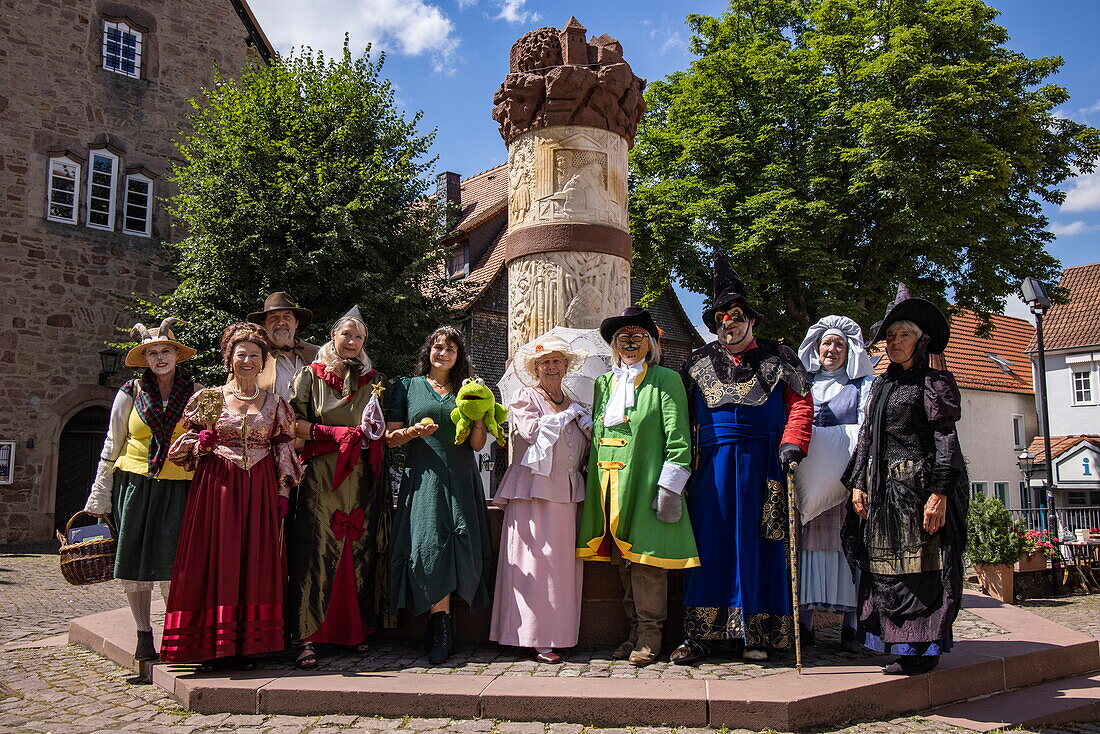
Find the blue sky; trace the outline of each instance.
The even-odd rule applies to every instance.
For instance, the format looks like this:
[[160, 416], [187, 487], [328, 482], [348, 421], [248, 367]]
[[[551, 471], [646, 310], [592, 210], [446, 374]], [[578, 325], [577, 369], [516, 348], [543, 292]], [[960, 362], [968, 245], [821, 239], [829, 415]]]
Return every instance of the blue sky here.
[[[619, 40], [636, 74], [653, 81], [688, 66], [692, 58], [687, 49], [689, 34], [683, 19], [690, 13], [718, 15], [727, 7], [723, 0], [600, 0], [572, 3], [537, 0], [312, 0], [308, 5], [300, 0], [251, 0], [250, 4], [272, 43], [284, 54], [295, 46], [308, 45], [330, 52], [339, 52], [345, 30], [350, 33], [353, 49], [371, 42], [388, 53], [384, 74], [394, 82], [399, 103], [410, 113], [423, 110], [425, 129], [436, 128], [437, 170], [453, 170], [465, 177], [504, 162], [507, 154], [491, 115], [493, 94], [506, 73], [511, 43], [529, 29], [548, 25], [562, 28], [572, 13], [593, 35], [608, 33]], [[1061, 72], [1050, 81], [1067, 87], [1072, 97], [1058, 113], [1100, 127], [1100, 45], [1096, 41], [1100, 20], [1099, 0], [989, 0], [1001, 12], [1000, 23], [1010, 31], [1009, 47], [1031, 56], [1061, 56], [1066, 60]], [[1045, 209], [1057, 238], [1050, 250], [1066, 267], [1100, 261], [1100, 172], [1080, 176], [1065, 186], [1070, 193], [1065, 205]], [[680, 293], [689, 315], [701, 311], [702, 296]], [[1020, 316], [1019, 308], [1007, 311]]]

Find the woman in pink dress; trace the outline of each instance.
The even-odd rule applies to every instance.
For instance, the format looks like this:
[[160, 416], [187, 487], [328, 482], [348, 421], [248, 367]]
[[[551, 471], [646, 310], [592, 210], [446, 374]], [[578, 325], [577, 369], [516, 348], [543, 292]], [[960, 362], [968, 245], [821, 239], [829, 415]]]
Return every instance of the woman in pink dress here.
[[539, 662], [556, 663], [561, 659], [552, 649], [573, 647], [578, 642], [583, 564], [574, 554], [578, 507], [585, 495], [585, 484], [580, 472], [586, 458], [592, 423], [587, 410], [572, 399], [561, 384], [565, 375], [585, 361], [586, 353], [574, 351], [561, 339], [550, 337], [516, 353], [517, 373], [528, 386], [517, 391], [509, 408], [514, 457], [499, 487], [493, 502], [505, 508], [494, 598], [490, 639], [504, 645], [533, 648]]
[[267, 356], [268, 346], [261, 326], [242, 322], [226, 328], [221, 339], [223, 361], [232, 378], [226, 385], [197, 392], [186, 405], [182, 421], [187, 429], [170, 448], [169, 459], [195, 473], [187, 497], [166, 611], [161, 659], [171, 662], [201, 662], [204, 670], [216, 669], [228, 660], [240, 671], [256, 668], [250, 656], [284, 650], [284, 606], [286, 568], [279, 522], [287, 514], [289, 490], [301, 480], [302, 468], [293, 449], [296, 418], [288, 403], [277, 395], [259, 388], [256, 379]]

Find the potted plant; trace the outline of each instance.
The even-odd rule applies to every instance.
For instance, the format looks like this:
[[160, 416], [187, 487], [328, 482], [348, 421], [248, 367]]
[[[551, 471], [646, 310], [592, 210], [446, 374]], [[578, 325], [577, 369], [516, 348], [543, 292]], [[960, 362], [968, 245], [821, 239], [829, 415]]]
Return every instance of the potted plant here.
[[1014, 571], [1019, 572], [1042, 570], [1046, 568], [1048, 559], [1055, 554], [1055, 548], [1048, 531], [1044, 530], [1028, 530], [1018, 525], [1016, 531], [1021, 543], [1020, 555], [1014, 566]]
[[983, 592], [1005, 603], [1012, 603], [1014, 599], [1013, 566], [1020, 558], [1022, 542], [1011, 516], [999, 499], [978, 494], [971, 499], [967, 520], [967, 546], [966, 555], [975, 567]]

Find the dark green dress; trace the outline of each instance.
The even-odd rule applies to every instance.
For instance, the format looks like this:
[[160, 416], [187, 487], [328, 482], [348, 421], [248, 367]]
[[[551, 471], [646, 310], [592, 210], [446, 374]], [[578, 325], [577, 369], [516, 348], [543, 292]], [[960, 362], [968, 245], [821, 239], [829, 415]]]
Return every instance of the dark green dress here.
[[491, 546], [485, 498], [473, 451], [467, 442], [454, 445], [455, 428], [449, 414], [455, 407], [455, 395], [439, 396], [422, 376], [401, 379], [394, 387], [386, 421], [398, 421], [410, 426], [429, 416], [440, 426], [432, 436], [414, 439], [406, 444], [406, 463], [400, 487], [390, 554], [390, 597], [395, 609], [407, 609], [420, 615], [451, 592], [468, 603], [474, 613], [486, 608], [490, 601], [488, 578], [491, 567]]
[[[394, 626], [386, 596], [386, 554], [392, 517], [392, 495], [384, 461], [378, 471], [371, 470], [370, 449], [363, 447], [358, 464], [338, 488], [332, 486], [337, 457], [335, 450], [307, 460], [289, 524], [288, 553], [291, 630], [296, 639], [357, 645], [371, 629]], [[290, 403], [298, 419], [329, 426], [357, 426], [372, 395], [372, 384], [387, 384], [384, 377], [375, 371], [361, 378], [362, 385], [348, 397], [319, 377], [309, 365], [294, 376]], [[338, 584], [341, 561], [352, 566], [355, 589], [353, 593]], [[357, 605], [360, 620], [346, 619]], [[381, 439], [373, 450], [381, 451]], [[379, 400], [386, 405], [385, 391]], [[333, 597], [338, 585], [341, 592]]]

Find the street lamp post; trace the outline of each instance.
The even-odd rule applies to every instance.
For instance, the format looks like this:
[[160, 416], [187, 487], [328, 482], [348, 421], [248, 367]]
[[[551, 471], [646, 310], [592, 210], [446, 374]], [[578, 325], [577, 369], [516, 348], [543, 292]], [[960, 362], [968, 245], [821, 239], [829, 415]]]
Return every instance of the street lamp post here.
[[1035, 278], [1029, 277], [1022, 280], [1021, 291], [1024, 302], [1028, 304], [1036, 319], [1036, 330], [1038, 353], [1038, 373], [1040, 393], [1040, 428], [1044, 441], [1045, 465], [1046, 470], [1047, 530], [1055, 541], [1060, 538], [1054, 497], [1053, 464], [1051, 453], [1051, 439], [1049, 427], [1049, 415], [1047, 393], [1044, 334], [1043, 329], [1043, 317], [1051, 302], [1044, 284]]

